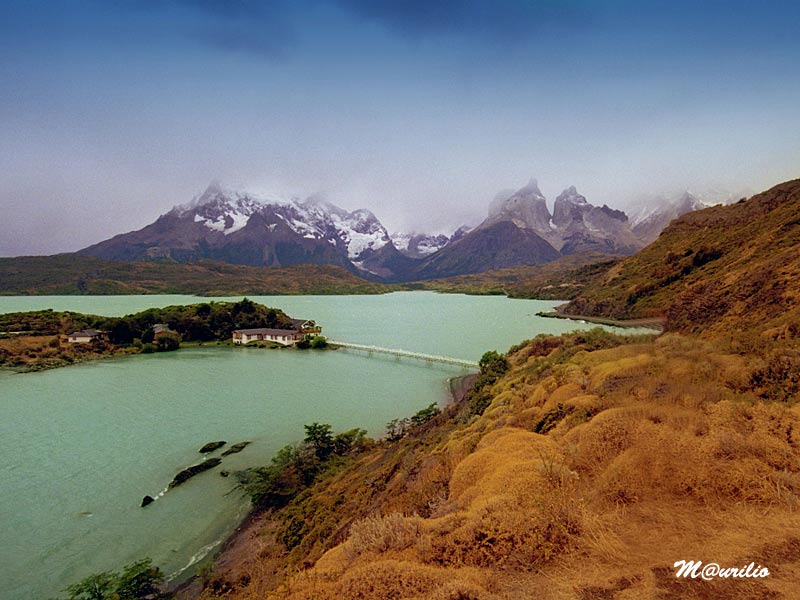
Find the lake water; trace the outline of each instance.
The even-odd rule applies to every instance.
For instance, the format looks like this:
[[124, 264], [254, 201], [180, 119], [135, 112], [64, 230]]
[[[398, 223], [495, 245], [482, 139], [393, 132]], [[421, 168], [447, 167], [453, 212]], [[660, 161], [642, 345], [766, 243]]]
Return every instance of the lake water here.
[[[214, 550], [235, 527], [247, 510], [247, 501], [234, 487], [235, 481], [218, 473], [266, 463], [280, 447], [303, 438], [303, 425], [315, 421], [329, 423], [338, 431], [361, 426], [378, 437], [389, 420], [410, 415], [433, 402], [446, 402], [448, 378], [466, 372], [456, 367], [345, 351], [311, 352], [222, 347], [186, 349], [173, 353], [114, 358], [26, 375], [0, 371], [0, 547], [3, 551], [0, 572], [4, 599], [25, 600], [57, 595], [66, 586], [94, 572], [115, 569], [148, 555], [168, 574], [188, 573], [187, 568]], [[557, 303], [411, 291], [378, 296], [250, 297], [255, 301], [283, 309], [289, 316], [315, 319], [332, 339], [476, 360], [488, 349], [504, 351], [511, 345], [542, 332], [560, 333], [592, 325], [535, 317], [536, 312], [553, 308]], [[152, 307], [208, 301], [192, 296], [0, 297], [0, 313], [48, 308], [118, 316]], [[211, 440], [253, 441], [243, 452], [224, 458], [222, 466], [200, 475], [168, 493], [146, 509], [138, 508], [143, 496], [161, 493], [178, 470], [202, 459], [196, 449]]]

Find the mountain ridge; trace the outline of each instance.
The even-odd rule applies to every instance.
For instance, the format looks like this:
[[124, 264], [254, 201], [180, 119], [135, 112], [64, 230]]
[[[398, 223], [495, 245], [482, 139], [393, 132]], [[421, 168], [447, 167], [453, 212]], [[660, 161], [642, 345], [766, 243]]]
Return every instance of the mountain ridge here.
[[307, 264], [339, 266], [364, 279], [392, 283], [466, 275], [491, 269], [540, 264], [565, 255], [593, 252], [628, 255], [645, 245], [639, 232], [651, 236], [678, 210], [673, 207], [651, 213], [648, 220], [633, 225], [627, 215], [606, 205], [594, 206], [571, 185], [556, 197], [552, 215], [535, 178], [515, 191], [500, 192], [491, 203], [486, 219], [475, 228], [461, 227], [451, 235], [391, 234], [373, 212], [365, 208], [347, 211], [319, 197], [261, 196], [224, 189], [215, 181], [188, 203], [176, 205], [144, 228], [121, 234], [79, 250], [77, 253], [114, 261], [171, 260], [188, 263], [208, 259], [249, 266], [283, 267]]

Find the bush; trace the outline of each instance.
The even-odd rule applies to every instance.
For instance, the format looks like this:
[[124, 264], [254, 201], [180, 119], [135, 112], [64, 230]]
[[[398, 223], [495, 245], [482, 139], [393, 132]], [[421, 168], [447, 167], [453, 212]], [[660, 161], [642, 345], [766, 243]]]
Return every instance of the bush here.
[[151, 559], [147, 558], [125, 566], [121, 573], [111, 572], [105, 572], [89, 576], [78, 583], [70, 586], [65, 590], [69, 595], [67, 600], [165, 600], [174, 598], [172, 593], [161, 591], [160, 587], [164, 582], [164, 576], [158, 567], [153, 566]]
[[326, 338], [323, 336], [315, 336], [310, 342], [310, 347], [313, 349], [319, 349], [326, 348], [328, 344]]
[[488, 389], [509, 369], [509, 364], [505, 356], [493, 350], [485, 353], [479, 361], [480, 373], [474, 385], [469, 397], [469, 412], [473, 415], [478, 415], [482, 414], [491, 402], [491, 397]]
[[410, 418], [394, 419], [386, 424], [386, 436], [387, 440], [393, 442], [398, 441], [406, 436], [412, 429], [422, 426], [436, 416], [441, 412], [436, 403], [432, 404], [422, 409]]
[[155, 341], [156, 341], [156, 349], [161, 352], [166, 351], [173, 351], [179, 349], [181, 340], [181, 336], [177, 333], [172, 331], [167, 331], [159, 334]]
[[146, 343], [142, 345], [141, 350], [142, 353], [154, 353], [156, 350], [156, 346], [151, 343]]
[[370, 552], [385, 552], [391, 550], [402, 550], [413, 545], [419, 537], [419, 527], [421, 519], [417, 517], [406, 517], [399, 513], [393, 513], [383, 516], [371, 516], [353, 524], [345, 547], [346, 554], [352, 559], [363, 553]]

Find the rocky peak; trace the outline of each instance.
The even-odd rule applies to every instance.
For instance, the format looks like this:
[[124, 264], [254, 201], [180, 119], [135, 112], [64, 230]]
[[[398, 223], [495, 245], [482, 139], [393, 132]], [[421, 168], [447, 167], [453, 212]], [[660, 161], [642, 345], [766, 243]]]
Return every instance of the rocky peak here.
[[593, 208], [587, 201], [585, 197], [578, 193], [575, 186], [570, 186], [561, 193], [556, 199], [554, 204], [553, 223], [557, 228], [565, 228], [572, 222], [582, 220], [585, 213]]
[[551, 216], [547, 207], [545, 198], [540, 190], [536, 179], [531, 179], [528, 184], [507, 197], [505, 192], [497, 196], [490, 206], [489, 216], [483, 225], [488, 226], [501, 221], [511, 221], [520, 228], [540, 231], [549, 229]]

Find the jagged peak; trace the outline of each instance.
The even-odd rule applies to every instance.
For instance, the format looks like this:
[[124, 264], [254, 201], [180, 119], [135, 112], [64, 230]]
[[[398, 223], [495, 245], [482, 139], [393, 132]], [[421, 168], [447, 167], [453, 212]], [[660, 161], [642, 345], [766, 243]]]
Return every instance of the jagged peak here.
[[545, 198], [538, 186], [538, 180], [535, 178], [530, 178], [529, 182], [515, 193], [514, 196], [521, 196], [523, 195], [528, 196], [532, 195], [544, 200]]
[[578, 193], [576, 187], [573, 185], [563, 190], [561, 194], [556, 198], [556, 202], [563, 202], [567, 201], [573, 204], [588, 204], [586, 198], [582, 195]]

